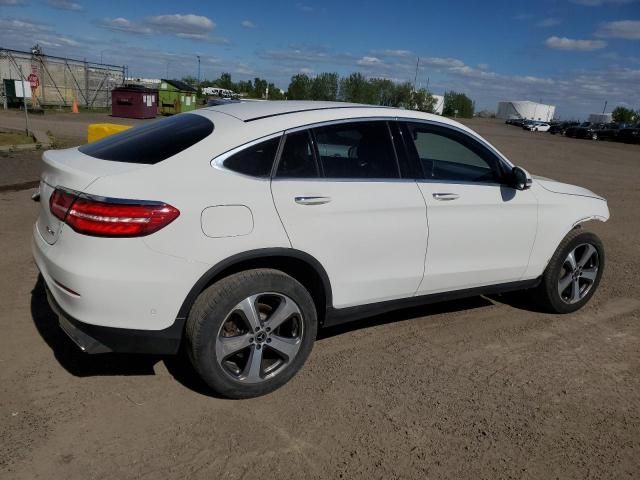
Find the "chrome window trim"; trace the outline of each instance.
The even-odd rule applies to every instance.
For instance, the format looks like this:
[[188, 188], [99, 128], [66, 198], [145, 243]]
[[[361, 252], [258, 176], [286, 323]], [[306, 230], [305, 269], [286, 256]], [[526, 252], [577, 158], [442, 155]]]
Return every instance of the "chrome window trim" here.
[[[498, 161], [502, 162], [504, 167], [510, 170], [515, 166], [507, 158], [481, 137], [477, 137], [454, 125], [439, 121], [405, 116], [365, 116], [342, 119], [329, 120], [302, 125], [287, 129], [264, 136], [233, 148], [217, 156], [210, 161], [211, 167], [239, 176], [256, 180], [297, 181], [324, 182], [329, 181], [352, 182], [372, 182], [376, 183], [389, 182], [396, 182], [433, 183], [448, 184], [455, 183], [473, 185], [502, 186], [508, 186], [500, 183], [451, 181], [416, 178], [329, 178], [325, 177], [311, 178], [296, 178], [292, 177], [278, 178], [275, 174], [283, 146], [283, 142], [287, 134], [320, 127], [341, 124], [368, 121], [407, 122], [422, 123], [426, 125], [448, 128], [458, 133], [462, 134], [479, 143], [495, 155]], [[259, 143], [273, 139], [280, 136], [280, 141], [270, 176], [258, 177], [244, 174], [224, 167], [224, 160], [246, 148], [253, 146]], [[311, 141], [315, 142], [313, 136]]]

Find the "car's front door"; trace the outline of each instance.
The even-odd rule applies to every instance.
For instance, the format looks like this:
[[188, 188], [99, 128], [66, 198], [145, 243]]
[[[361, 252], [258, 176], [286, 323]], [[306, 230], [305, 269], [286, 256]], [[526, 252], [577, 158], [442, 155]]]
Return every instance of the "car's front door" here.
[[384, 121], [358, 121], [287, 133], [272, 184], [272, 191], [276, 207], [293, 247], [311, 254], [322, 264], [330, 277], [334, 306], [338, 308], [412, 296], [422, 280], [428, 233], [425, 204], [415, 180], [401, 177], [388, 124]]
[[505, 183], [507, 167], [492, 150], [465, 132], [451, 127], [416, 122], [407, 123], [404, 136], [411, 154], [421, 164], [422, 176], [418, 183], [427, 204], [429, 235], [424, 278], [419, 288], [418, 295], [520, 281], [526, 269], [537, 229], [537, 200], [530, 190], [518, 191]]

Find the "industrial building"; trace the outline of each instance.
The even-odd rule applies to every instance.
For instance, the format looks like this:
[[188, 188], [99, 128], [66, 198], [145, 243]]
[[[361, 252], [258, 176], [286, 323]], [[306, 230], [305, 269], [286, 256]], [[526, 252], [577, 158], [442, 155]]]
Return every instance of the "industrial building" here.
[[504, 101], [498, 103], [498, 105], [496, 117], [502, 119], [513, 119], [534, 120], [548, 122], [554, 118], [555, 114], [555, 106], [529, 101]]
[[16, 103], [14, 98], [9, 98], [10, 91], [5, 91], [5, 85], [15, 84], [15, 80], [26, 79], [31, 90], [31, 95], [27, 103], [29, 107], [39, 108], [56, 106], [69, 107], [76, 101], [79, 106], [87, 108], [111, 107], [111, 91], [114, 87], [122, 85], [124, 76], [124, 67], [68, 58], [45, 55], [37, 45], [29, 52], [6, 49], [0, 49], [0, 96], [8, 104]]

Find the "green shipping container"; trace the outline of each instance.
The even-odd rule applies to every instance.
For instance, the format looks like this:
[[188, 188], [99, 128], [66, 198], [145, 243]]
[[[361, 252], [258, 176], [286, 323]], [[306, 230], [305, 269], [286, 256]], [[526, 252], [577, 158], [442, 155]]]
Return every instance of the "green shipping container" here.
[[162, 115], [170, 115], [194, 110], [196, 106], [196, 96], [197, 90], [185, 83], [180, 81], [174, 80], [161, 79], [159, 90], [158, 113]]

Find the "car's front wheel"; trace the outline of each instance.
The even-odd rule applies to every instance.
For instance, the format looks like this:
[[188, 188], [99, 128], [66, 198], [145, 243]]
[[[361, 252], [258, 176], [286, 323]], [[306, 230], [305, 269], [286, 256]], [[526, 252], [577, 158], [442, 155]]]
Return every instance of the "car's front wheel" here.
[[189, 315], [186, 330], [187, 350], [193, 365], [202, 378], [215, 393], [228, 398], [247, 398], [266, 394], [282, 386], [300, 370], [311, 351], [317, 333], [317, 315], [313, 300], [308, 292], [298, 281], [282, 272], [270, 269], [254, 269], [230, 275], [217, 282], [202, 292], [196, 301]]
[[565, 237], [550, 260], [536, 293], [537, 298], [544, 310], [556, 313], [568, 313], [576, 311], [585, 305], [594, 294], [599, 284], [605, 264], [605, 256], [602, 242], [594, 233], [582, 231], [578, 229], [571, 232]]

